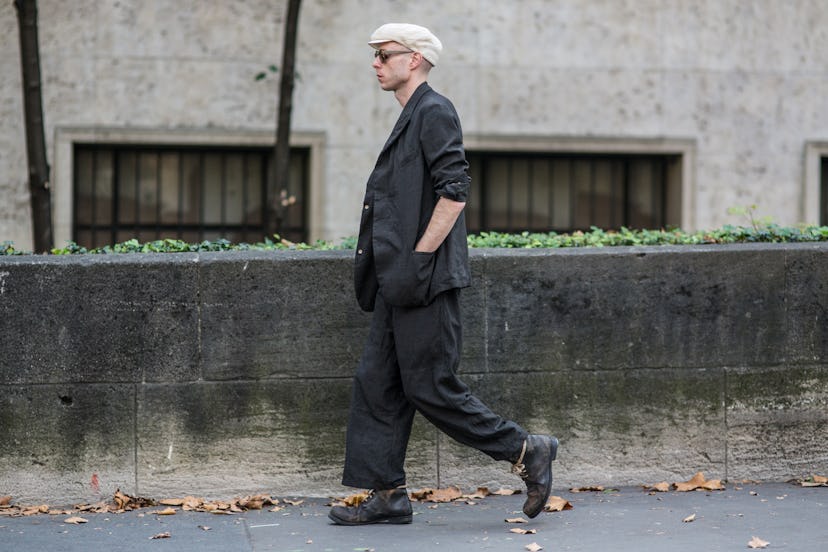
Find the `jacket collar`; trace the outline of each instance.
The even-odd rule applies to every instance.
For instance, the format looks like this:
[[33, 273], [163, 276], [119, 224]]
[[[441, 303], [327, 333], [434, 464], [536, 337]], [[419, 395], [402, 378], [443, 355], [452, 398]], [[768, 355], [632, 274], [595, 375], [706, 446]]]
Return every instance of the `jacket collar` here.
[[391, 134], [382, 149], [381, 153], [388, 149], [398, 138], [407, 125], [415, 108], [424, 95], [428, 92], [432, 90], [427, 82], [423, 82], [414, 92], [407, 102], [400, 115]]

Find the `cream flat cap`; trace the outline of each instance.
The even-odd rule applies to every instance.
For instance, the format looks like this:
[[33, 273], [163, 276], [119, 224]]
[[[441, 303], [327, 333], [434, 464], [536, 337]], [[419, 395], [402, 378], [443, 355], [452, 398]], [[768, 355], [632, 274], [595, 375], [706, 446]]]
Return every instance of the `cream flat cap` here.
[[389, 23], [381, 26], [374, 31], [369, 40], [369, 44], [378, 50], [380, 44], [392, 41], [400, 44], [413, 51], [418, 52], [435, 67], [443, 47], [440, 41], [428, 28], [412, 24], [404, 23]]

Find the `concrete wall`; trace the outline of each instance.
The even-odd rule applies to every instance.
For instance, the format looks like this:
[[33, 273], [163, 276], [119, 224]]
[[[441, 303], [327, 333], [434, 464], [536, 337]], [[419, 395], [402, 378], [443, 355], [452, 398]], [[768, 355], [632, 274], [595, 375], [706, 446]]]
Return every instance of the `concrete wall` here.
[[[344, 252], [234, 253], [0, 258], [0, 492], [22, 500], [92, 500], [91, 476], [97, 473], [104, 495], [120, 489], [154, 498], [187, 494], [227, 497], [259, 490], [281, 495], [338, 493], [351, 378], [370, 319], [356, 307], [351, 290], [351, 254]], [[828, 285], [828, 244], [522, 251], [473, 250], [474, 285], [463, 293], [464, 343], [462, 377], [483, 400], [532, 431], [555, 433], [562, 441], [555, 485], [620, 485], [684, 480], [700, 469], [714, 478], [777, 480], [828, 471]], [[418, 416], [410, 443], [407, 467], [410, 485], [520, 485], [507, 466], [452, 442]]]
[[[355, 233], [363, 185], [400, 109], [394, 98], [376, 86], [366, 37], [383, 22], [408, 19], [431, 27], [446, 48], [430, 82], [454, 100], [472, 147], [517, 147], [528, 139], [540, 150], [581, 149], [619, 151], [676, 143], [687, 158], [682, 226], [704, 229], [737, 220], [727, 214], [727, 208], [757, 203], [757, 213], [783, 223], [818, 222], [818, 157], [828, 154], [828, 5], [823, 0], [690, 2], [685, 0], [477, 0], [400, 2], [391, 0], [305, 1], [300, 18], [294, 124], [297, 134], [324, 135], [323, 149], [315, 152], [320, 171], [311, 191], [313, 238], [337, 239]], [[284, 3], [267, 0], [226, 1], [43, 0], [39, 2], [45, 122], [53, 173], [58, 246], [71, 237], [71, 165], [66, 164], [73, 134], [125, 141], [142, 140], [144, 130], [184, 142], [266, 136], [275, 127], [276, 79], [256, 83], [252, 77], [271, 63], [280, 63]], [[0, 240], [14, 240], [20, 249], [31, 248], [17, 27], [11, 2], [0, 8], [0, 224]]]

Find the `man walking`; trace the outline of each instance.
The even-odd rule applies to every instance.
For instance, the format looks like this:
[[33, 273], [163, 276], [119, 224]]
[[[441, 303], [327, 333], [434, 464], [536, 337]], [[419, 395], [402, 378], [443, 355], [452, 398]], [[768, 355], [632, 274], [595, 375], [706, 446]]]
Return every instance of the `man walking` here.
[[427, 28], [410, 24], [389, 23], [374, 31], [368, 43], [375, 49], [373, 67], [382, 90], [392, 91], [403, 109], [367, 183], [358, 238], [354, 272], [356, 293], [361, 309], [374, 312], [370, 332], [353, 383], [353, 393], [347, 431], [343, 485], [373, 490], [359, 506], [334, 506], [328, 515], [336, 524], [411, 523], [412, 511], [405, 485], [404, 461], [415, 410], [458, 442], [476, 448], [496, 460], [511, 461], [514, 471], [526, 482], [528, 494], [523, 510], [531, 518], [541, 513], [551, 490], [551, 463], [555, 458], [559, 441], [554, 437], [528, 434], [523, 428], [491, 411], [455, 376], [461, 353], [460, 289], [471, 284], [464, 213], [470, 182], [459, 119], [451, 102], [430, 88], [426, 81], [430, 70], [437, 64], [443, 45]]

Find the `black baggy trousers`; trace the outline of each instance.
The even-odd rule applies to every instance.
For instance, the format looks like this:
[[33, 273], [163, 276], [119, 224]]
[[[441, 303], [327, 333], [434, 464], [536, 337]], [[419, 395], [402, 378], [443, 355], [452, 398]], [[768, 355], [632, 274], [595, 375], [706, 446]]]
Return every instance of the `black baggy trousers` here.
[[429, 306], [408, 308], [390, 306], [378, 294], [368, 339], [354, 378], [346, 441], [346, 459], [342, 483], [347, 486], [377, 490], [393, 488], [405, 484], [404, 462], [415, 410], [419, 412], [434, 425], [458, 442], [476, 448], [496, 460], [516, 460], [527, 434], [519, 425], [496, 414], [471, 393], [469, 388], [455, 376], [461, 350], [461, 325], [458, 289], [439, 294]]

